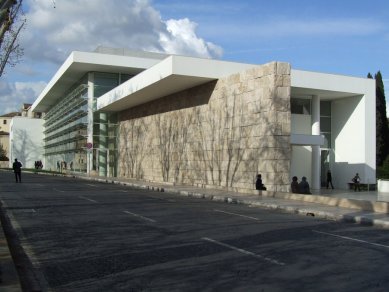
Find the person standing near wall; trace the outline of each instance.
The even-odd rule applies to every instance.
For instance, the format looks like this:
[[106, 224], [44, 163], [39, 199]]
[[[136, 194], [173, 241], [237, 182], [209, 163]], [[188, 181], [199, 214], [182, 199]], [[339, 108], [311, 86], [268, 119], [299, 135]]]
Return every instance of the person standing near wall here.
[[331, 186], [331, 188], [334, 189], [332, 181], [332, 175], [330, 170], [328, 170], [327, 173], [327, 184], [326, 186], [328, 190], [329, 186], [330, 184]]
[[15, 160], [13, 164], [13, 170], [15, 175], [16, 183], [18, 182], [21, 183], [21, 173], [22, 163], [20, 162], [15, 158]]
[[266, 190], [266, 188], [263, 183], [262, 180], [261, 174], [259, 174], [257, 175], [256, 186], [256, 190]]

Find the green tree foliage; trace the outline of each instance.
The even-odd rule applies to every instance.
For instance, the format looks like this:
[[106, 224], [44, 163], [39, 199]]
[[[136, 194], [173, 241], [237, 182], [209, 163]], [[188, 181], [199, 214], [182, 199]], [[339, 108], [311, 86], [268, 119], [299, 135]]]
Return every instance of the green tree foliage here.
[[377, 167], [377, 172], [376, 174], [377, 178], [382, 179], [389, 179], [389, 154], [384, 161], [382, 165]]
[[[389, 131], [387, 115], [386, 110], [386, 101], [383, 81], [382, 79], [382, 75], [379, 70], [374, 76], [376, 83], [376, 163], [377, 167], [381, 167], [389, 153]], [[372, 79], [372, 75], [369, 73], [367, 77]]]

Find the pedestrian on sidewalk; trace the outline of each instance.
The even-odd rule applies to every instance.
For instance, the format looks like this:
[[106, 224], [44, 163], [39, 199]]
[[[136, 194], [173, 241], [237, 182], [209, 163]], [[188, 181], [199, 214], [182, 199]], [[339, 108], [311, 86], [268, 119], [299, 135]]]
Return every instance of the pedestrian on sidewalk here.
[[330, 184], [331, 186], [331, 188], [334, 189], [334, 187], [332, 181], [332, 175], [330, 170], [328, 170], [327, 173], [327, 184], [326, 186], [328, 190], [329, 186]]
[[301, 182], [299, 184], [299, 193], [302, 194], [311, 194], [310, 189], [309, 183], [307, 181], [305, 176], [303, 176]]
[[356, 173], [356, 174], [352, 180], [354, 184], [354, 191], [356, 192], [358, 188], [358, 191], [360, 191], [360, 180], [361, 180], [358, 173]]
[[20, 162], [15, 158], [15, 160], [13, 164], [13, 170], [15, 175], [16, 183], [18, 182], [21, 183], [21, 173], [22, 163]]
[[266, 190], [266, 188], [263, 183], [262, 181], [261, 174], [259, 174], [257, 175], [256, 186], [256, 190]]
[[299, 185], [297, 176], [293, 176], [292, 178], [291, 187], [291, 192], [294, 193], [299, 193]]

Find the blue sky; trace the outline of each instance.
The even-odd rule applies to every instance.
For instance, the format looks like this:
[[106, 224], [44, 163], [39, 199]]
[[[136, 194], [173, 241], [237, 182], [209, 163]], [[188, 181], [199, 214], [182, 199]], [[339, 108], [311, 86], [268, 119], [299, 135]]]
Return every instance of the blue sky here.
[[389, 88], [389, 1], [379, 0], [372, 2], [356, 0], [309, 0], [266, 0], [215, 1], [195, 0], [111, 0], [55, 0], [55, 9], [52, 0], [24, 0], [27, 25], [19, 41], [26, 51], [21, 63], [14, 68], [8, 68], [5, 76], [0, 79], [0, 114], [18, 110], [23, 103], [32, 103], [72, 50], [93, 51], [97, 46], [122, 47], [131, 49], [155, 51], [220, 59], [257, 64], [261, 64], [271, 61], [283, 61], [291, 63], [292, 67], [298, 69], [365, 77], [368, 72], [375, 73], [380, 69], [385, 81], [385, 86]]
[[175, 1], [155, 1], [155, 6], [165, 18], [174, 18], [187, 17], [198, 24], [197, 34], [221, 46], [224, 52], [223, 59], [255, 63], [262, 63], [275, 60], [290, 62], [296, 69], [302, 69], [360, 76], [366, 76], [367, 72], [380, 70], [389, 74], [387, 61], [389, 54], [389, 1], [360, 1], [306, 0], [238, 1], [225, 0], [221, 1]]

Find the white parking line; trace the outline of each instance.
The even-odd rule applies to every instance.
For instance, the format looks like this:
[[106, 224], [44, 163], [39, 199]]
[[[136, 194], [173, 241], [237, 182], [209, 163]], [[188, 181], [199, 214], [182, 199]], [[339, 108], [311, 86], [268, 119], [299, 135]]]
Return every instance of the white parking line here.
[[36, 213], [36, 210], [34, 209], [25, 209], [27, 210], [22, 210], [23, 212], [28, 213]]
[[54, 191], [64, 193], [65, 191], [64, 190], [60, 190], [55, 188], [53, 188]]
[[176, 200], [172, 199], [163, 198], [152, 196], [148, 196], [148, 197], [158, 200], [166, 201], [171, 202], [176, 202]]
[[312, 230], [313, 232], [326, 235], [335, 237], [347, 240], [355, 241], [361, 243], [377, 246], [387, 248], [389, 248], [389, 246], [381, 244], [370, 242], [363, 240], [353, 238], [345, 236], [341, 236], [336, 234], [333, 234], [325, 232], [314, 230]]
[[260, 221], [260, 219], [253, 217], [240, 214], [228, 212], [216, 209], [214, 209], [215, 212], [219, 212], [231, 215], [239, 216], [242, 217], [255, 220], [258, 221]]
[[91, 202], [98, 203], [97, 201], [83, 196], [79, 196], [79, 198], [86, 200]]
[[123, 211], [124, 213], [137, 217], [150, 222], [156, 222], [156, 221], [150, 218], [148, 218], [138, 214], [130, 212], [131, 211]]
[[283, 266], [286, 265], [285, 263], [277, 261], [277, 260], [257, 254], [251, 252], [243, 249], [232, 246], [228, 244], [223, 243], [207, 237], [203, 237], [202, 239], [208, 241], [212, 243], [226, 247], [244, 254], [252, 256], [259, 259], [267, 261], [274, 264]]

